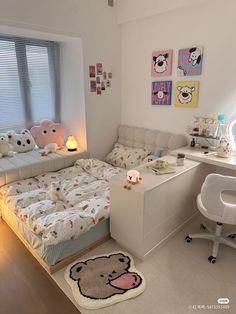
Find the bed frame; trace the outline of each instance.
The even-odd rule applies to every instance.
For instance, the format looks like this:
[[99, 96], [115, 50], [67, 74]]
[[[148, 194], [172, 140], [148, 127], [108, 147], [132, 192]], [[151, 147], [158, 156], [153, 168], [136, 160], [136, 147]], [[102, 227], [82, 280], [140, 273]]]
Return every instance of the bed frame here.
[[[38, 251], [32, 247], [32, 246], [25, 238], [20, 231], [15, 225], [14, 227], [14, 223], [10, 221], [5, 213], [7, 209], [6, 205], [1, 200], [0, 202], [0, 206], [2, 210], [2, 218], [17, 236], [25, 246], [40, 264], [49, 274], [53, 274], [74, 261], [83, 255], [87, 253], [96, 247], [100, 245], [110, 239], [110, 233], [104, 232], [100, 235], [99, 239], [93, 241], [88, 245], [80, 250], [76, 253], [69, 256], [58, 262], [54, 265], [48, 265], [45, 260], [41, 257]], [[97, 225], [96, 226], [90, 229], [90, 230], [83, 234], [91, 237]], [[16, 216], [15, 216], [18, 223], [21, 224], [25, 224]], [[101, 221], [97, 224], [102, 223]]]

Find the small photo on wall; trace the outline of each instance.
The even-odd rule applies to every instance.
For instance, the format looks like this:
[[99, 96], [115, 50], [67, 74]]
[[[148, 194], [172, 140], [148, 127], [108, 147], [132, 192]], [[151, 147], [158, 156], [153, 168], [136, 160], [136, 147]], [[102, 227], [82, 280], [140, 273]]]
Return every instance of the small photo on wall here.
[[102, 63], [98, 63], [96, 64], [97, 70], [97, 75], [102, 75], [103, 73], [103, 68]]
[[98, 75], [96, 78], [96, 83], [99, 84], [100, 84], [100, 77]]
[[157, 82], [152, 82], [152, 105], [171, 105], [172, 86], [172, 81], [155, 81]]
[[90, 82], [90, 91], [92, 92], [96, 92], [96, 82], [97, 81], [93, 80], [91, 81]]
[[176, 82], [175, 89], [175, 106], [181, 108], [193, 108], [198, 107], [199, 84], [199, 81], [182, 81], [180, 82]]
[[89, 77], [94, 78], [96, 76], [95, 73], [95, 66], [94, 65], [90, 65], [89, 68]]
[[105, 91], [103, 90], [107, 89], [105, 87], [105, 82], [103, 80], [101, 83], [101, 90]]
[[152, 53], [151, 72], [151, 76], [154, 77], [159, 77], [170, 76], [172, 72], [172, 64], [173, 50], [162, 50], [160, 51], [155, 51]]
[[177, 75], [180, 76], [192, 76], [201, 75], [202, 71], [203, 53], [203, 47], [191, 47], [193, 48], [189, 48], [181, 49], [179, 51], [178, 58], [178, 62]]
[[97, 95], [101, 95], [101, 87], [99, 85], [97, 88]]

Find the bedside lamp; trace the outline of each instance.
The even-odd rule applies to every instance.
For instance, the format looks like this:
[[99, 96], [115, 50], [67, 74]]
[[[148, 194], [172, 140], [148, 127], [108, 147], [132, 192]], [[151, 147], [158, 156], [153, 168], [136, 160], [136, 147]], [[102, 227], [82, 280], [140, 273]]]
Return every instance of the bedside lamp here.
[[77, 151], [78, 144], [75, 138], [73, 137], [75, 136], [70, 135], [67, 140], [66, 143], [67, 150], [71, 152], [76, 151]]

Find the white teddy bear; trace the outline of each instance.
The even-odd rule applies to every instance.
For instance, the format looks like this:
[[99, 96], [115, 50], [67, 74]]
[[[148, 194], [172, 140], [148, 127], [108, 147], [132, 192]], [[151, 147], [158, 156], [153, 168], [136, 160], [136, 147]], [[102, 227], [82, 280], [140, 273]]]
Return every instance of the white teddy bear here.
[[4, 156], [12, 157], [13, 155], [12, 145], [9, 143], [9, 139], [7, 135], [8, 134], [1, 134], [0, 137], [0, 158], [2, 158]]
[[61, 187], [60, 182], [51, 182], [51, 184], [50, 188], [48, 192], [49, 198], [54, 202], [56, 202], [60, 200], [60, 201], [64, 201], [65, 200], [62, 192], [61, 191]]
[[8, 131], [7, 134], [9, 139], [9, 143], [13, 146], [13, 151], [18, 153], [22, 153], [30, 151], [34, 149], [36, 144], [35, 145], [35, 141], [29, 130], [25, 129], [23, 130], [22, 130], [20, 134], [18, 134], [14, 131]]

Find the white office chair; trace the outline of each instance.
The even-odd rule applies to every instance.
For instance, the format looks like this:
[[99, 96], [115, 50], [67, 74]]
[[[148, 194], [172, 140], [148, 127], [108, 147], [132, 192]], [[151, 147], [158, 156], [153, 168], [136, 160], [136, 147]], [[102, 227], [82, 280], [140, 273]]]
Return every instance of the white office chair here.
[[206, 178], [202, 186], [201, 191], [197, 198], [197, 205], [200, 212], [207, 218], [211, 220], [216, 222], [216, 228], [215, 233], [205, 224], [201, 224], [202, 229], [206, 229], [208, 233], [189, 234], [185, 239], [187, 242], [191, 242], [195, 238], [212, 240], [214, 242], [212, 254], [208, 259], [210, 263], [215, 263], [217, 256], [220, 243], [224, 244], [236, 249], [236, 242], [229, 239], [235, 239], [236, 233], [231, 232], [223, 234], [222, 233], [223, 224], [227, 224], [236, 225], [236, 199], [232, 201], [225, 200], [224, 195], [227, 195], [224, 192], [236, 191], [236, 177], [224, 176], [217, 174], [209, 174]]

